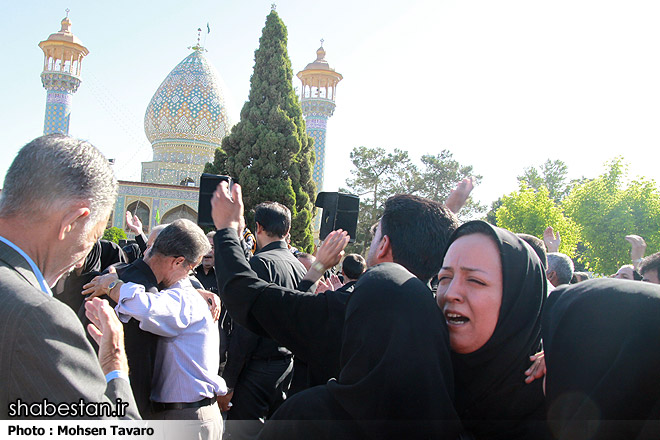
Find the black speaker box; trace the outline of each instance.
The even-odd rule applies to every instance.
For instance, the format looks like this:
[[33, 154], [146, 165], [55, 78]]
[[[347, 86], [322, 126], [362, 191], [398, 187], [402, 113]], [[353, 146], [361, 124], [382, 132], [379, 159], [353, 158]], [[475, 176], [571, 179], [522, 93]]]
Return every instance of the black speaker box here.
[[355, 242], [359, 208], [359, 197], [355, 195], [335, 192], [320, 192], [316, 198], [315, 206], [322, 209], [321, 224], [319, 238], [323, 241], [331, 231], [339, 229], [346, 230], [350, 237], [350, 242]]

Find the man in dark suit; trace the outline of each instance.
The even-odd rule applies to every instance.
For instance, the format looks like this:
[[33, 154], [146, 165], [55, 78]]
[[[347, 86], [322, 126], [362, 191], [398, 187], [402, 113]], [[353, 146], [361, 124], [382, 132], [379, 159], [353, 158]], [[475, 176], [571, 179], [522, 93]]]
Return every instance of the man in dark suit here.
[[[227, 406], [230, 399], [233, 406], [227, 415], [228, 420], [251, 420], [237, 424], [228, 424], [228, 432], [236, 439], [256, 438], [265, 419], [276, 410], [283, 401], [289, 388], [294, 368], [291, 351], [271, 339], [257, 335], [239, 325], [234, 325], [228, 349], [227, 360], [223, 376], [230, 390], [229, 394], [219, 399]], [[294, 290], [305, 275], [306, 269], [291, 253], [285, 240], [291, 225], [291, 214], [287, 206], [274, 202], [266, 202], [255, 206], [255, 213], [257, 251], [248, 264], [261, 280]]]
[[53, 297], [50, 289], [60, 277], [82, 262], [104, 230], [116, 197], [117, 185], [107, 159], [89, 143], [58, 134], [36, 138], [21, 149], [7, 172], [0, 200], [0, 384], [0, 418], [55, 417], [139, 418], [127, 378], [128, 371], [121, 324], [107, 302], [97, 299], [87, 303], [87, 316], [92, 321], [88, 329], [99, 346], [98, 360], [74, 312], [66, 305]]

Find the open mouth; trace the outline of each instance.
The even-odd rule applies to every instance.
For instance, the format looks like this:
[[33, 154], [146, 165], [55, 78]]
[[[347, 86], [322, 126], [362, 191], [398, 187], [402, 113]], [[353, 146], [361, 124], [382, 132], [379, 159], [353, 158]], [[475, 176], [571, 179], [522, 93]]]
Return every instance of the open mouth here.
[[445, 316], [446, 318], [447, 324], [452, 325], [461, 325], [465, 324], [470, 321], [470, 319], [460, 314], [453, 312], [445, 312]]

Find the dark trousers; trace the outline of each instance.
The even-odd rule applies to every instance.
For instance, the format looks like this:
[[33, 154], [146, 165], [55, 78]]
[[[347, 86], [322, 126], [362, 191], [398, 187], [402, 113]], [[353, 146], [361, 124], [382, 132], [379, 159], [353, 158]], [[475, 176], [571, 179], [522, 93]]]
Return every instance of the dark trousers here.
[[293, 362], [291, 357], [274, 359], [251, 359], [244, 368], [238, 379], [231, 402], [233, 407], [227, 412], [227, 421], [226, 429], [227, 437], [233, 440], [254, 439], [260, 432], [266, 419], [276, 411], [285, 399], [292, 378]]

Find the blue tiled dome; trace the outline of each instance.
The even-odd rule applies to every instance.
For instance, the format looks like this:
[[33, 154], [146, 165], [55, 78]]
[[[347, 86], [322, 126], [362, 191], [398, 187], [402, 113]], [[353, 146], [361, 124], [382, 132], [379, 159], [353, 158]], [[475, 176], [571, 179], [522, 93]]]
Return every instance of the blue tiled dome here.
[[214, 67], [209, 63], [200, 50], [195, 50], [178, 64], [163, 81], [148, 105], [144, 122], [146, 135], [151, 143], [168, 140], [182, 140], [186, 139], [209, 142], [219, 145], [223, 137], [228, 134], [231, 126], [228, 116], [218, 74]]

